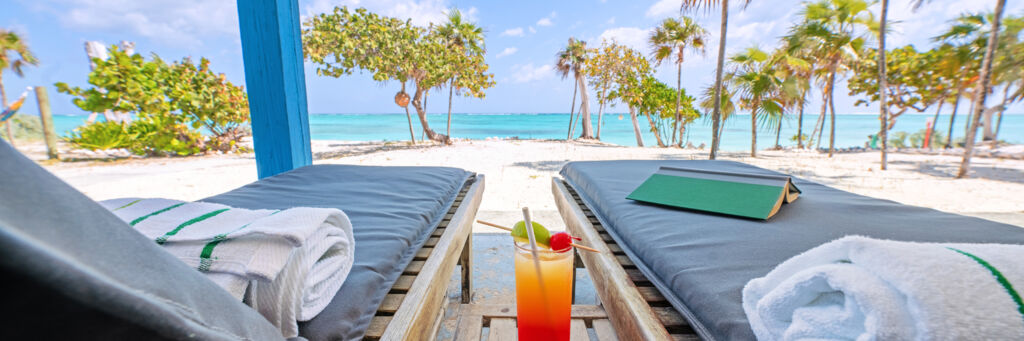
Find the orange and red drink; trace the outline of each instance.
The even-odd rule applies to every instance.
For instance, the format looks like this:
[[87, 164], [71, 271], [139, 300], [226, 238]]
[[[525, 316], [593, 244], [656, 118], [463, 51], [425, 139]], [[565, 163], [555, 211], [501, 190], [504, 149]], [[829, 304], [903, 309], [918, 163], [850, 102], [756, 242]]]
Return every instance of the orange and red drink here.
[[518, 339], [522, 341], [542, 340], [569, 341], [571, 312], [573, 273], [573, 251], [571, 247], [558, 252], [542, 247], [538, 247], [539, 275], [530, 248], [530, 244], [515, 242], [515, 268]]

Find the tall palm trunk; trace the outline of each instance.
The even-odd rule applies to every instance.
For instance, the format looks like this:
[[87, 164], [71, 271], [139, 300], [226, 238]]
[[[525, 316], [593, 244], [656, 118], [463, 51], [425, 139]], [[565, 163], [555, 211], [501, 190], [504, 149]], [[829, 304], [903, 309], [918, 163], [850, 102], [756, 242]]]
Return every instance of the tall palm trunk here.
[[932, 123], [931, 131], [929, 135], [929, 140], [925, 142], [926, 148], [930, 150], [932, 145], [931, 141], [935, 139], [935, 134], [937, 130], [937, 124], [939, 116], [946, 99], [944, 95], [940, 100], [938, 107], [933, 118]]
[[774, 149], [781, 149], [780, 141], [781, 131], [782, 120], [780, 116], [780, 118], [776, 128], [776, 136]]
[[577, 72], [576, 74], [577, 82], [580, 88], [580, 92], [581, 106], [580, 115], [582, 115], [582, 133], [580, 137], [586, 139], [593, 139], [593, 128], [589, 111], [589, 100], [585, 81], [582, 72]]
[[709, 159], [714, 160], [720, 143], [719, 130], [724, 128], [720, 126], [721, 120], [721, 101], [722, 83], [726, 43], [727, 25], [729, 0], [722, 0], [720, 5], [722, 10], [721, 17], [720, 38], [717, 62], [715, 83], [714, 88], [712, 122], [713, 136], [709, 155]]
[[881, 142], [880, 169], [887, 170], [887, 136], [889, 116], [888, 112], [887, 95], [886, 56], [885, 44], [886, 34], [886, 25], [888, 6], [888, 0], [881, 0], [881, 12], [879, 36], [878, 65], [880, 108], [880, 129], [879, 133]]
[[757, 131], [757, 115], [756, 115], [759, 105], [760, 104], [755, 100], [751, 113], [751, 125], [752, 129], [751, 144], [751, 150], [750, 157], [756, 157], [756, 153], [757, 147], [756, 149]]
[[[582, 116], [581, 114], [577, 114], [574, 119], [571, 125], [570, 135], [575, 135], [575, 130], [577, 125], [579, 125], [579, 122]], [[582, 101], [579, 108], [579, 110], [582, 110]]]
[[962, 88], [958, 88], [954, 102], [954, 108], [951, 114], [949, 127], [947, 136], [947, 140], [945, 144], [944, 149], [948, 149], [952, 147], [953, 129], [957, 112], [959, 105], [960, 100], [962, 96]]
[[682, 142], [682, 136], [681, 131], [677, 144], [676, 134], [680, 129], [680, 125], [681, 115], [679, 109], [681, 98], [681, 73], [682, 57], [683, 49], [681, 45], [679, 48], [680, 57], [677, 63], [677, 93], [675, 105], [675, 119], [673, 127], [672, 139], [672, 143], [677, 146], [681, 146]]
[[573, 123], [576, 99], [578, 89], [578, 86], [574, 85], [574, 93], [572, 98], [572, 102], [570, 110], [569, 125], [567, 131], [567, 140], [573, 139], [572, 138]]
[[1002, 102], [1002, 107], [998, 114], [997, 122], [995, 126], [993, 137], [993, 141], [998, 141], [998, 136], [1003, 118], [1003, 114], [1006, 110], [1008, 104], [1007, 100], [1010, 87], [1011, 84], [1008, 83], [1004, 89], [1004, 94]]
[[971, 120], [971, 127], [966, 136], [963, 159], [959, 170], [956, 177], [963, 178], [967, 176], [970, 168], [970, 160], [972, 156], [975, 136], [982, 112], [985, 108], [985, 103], [987, 94], [991, 81], [991, 69], [998, 43], [998, 36], [1006, 0], [997, 0], [995, 11], [993, 16], [992, 25], [984, 59], [982, 63], [979, 82], [976, 88], [975, 97], [976, 106], [972, 113]]
[[799, 109], [798, 120], [798, 130], [797, 135], [798, 149], [803, 149], [803, 142], [802, 125], [804, 113], [804, 103], [806, 95], [805, 91], [798, 104]]
[[629, 106], [630, 114], [635, 135], [638, 147], [643, 147], [644, 145], [643, 141], [642, 134], [639, 127], [638, 120], [635, 108], [633, 106]]
[[836, 74], [836, 65], [834, 61], [831, 71], [828, 86], [828, 102], [830, 114], [829, 116], [830, 122], [830, 133], [829, 150], [828, 157], [832, 157], [834, 153], [835, 141], [835, 117], [834, 96], [833, 92]]
[[816, 121], [815, 126], [810, 137], [813, 141], [809, 142], [808, 145], [814, 143], [814, 149], [820, 148], [821, 141], [821, 137], [823, 132], [824, 125], [824, 121], [827, 114], [827, 107], [828, 99], [826, 89], [822, 89], [822, 105], [820, 113]]
[[603, 123], [603, 110], [605, 106], [607, 99], [606, 100], [608, 82], [605, 82], [602, 88], [601, 95], [600, 94], [601, 103], [599, 107], [598, 121], [596, 133], [596, 139], [601, 140], [601, 131]]
[[450, 82], [450, 87], [449, 85], [450, 90], [449, 95], [448, 109], [447, 120], [446, 135], [451, 136], [450, 131], [451, 124], [452, 102], [453, 95], [454, 81], [454, 77]]
[[660, 147], [667, 147], [667, 146], [661, 138], [661, 135], [658, 128], [656, 124], [651, 117], [651, 113], [648, 113], [643, 116], [646, 116], [649, 122], [651, 129], [652, 133], [653, 132], [656, 139], [657, 145]]

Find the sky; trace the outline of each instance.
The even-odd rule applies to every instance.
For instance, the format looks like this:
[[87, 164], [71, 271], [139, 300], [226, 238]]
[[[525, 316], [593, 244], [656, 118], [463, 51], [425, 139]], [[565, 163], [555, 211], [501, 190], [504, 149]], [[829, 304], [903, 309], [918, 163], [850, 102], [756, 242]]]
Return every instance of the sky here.
[[[363, 7], [380, 14], [412, 20], [417, 25], [443, 22], [448, 8], [458, 8], [486, 32], [486, 58], [497, 84], [486, 91], [486, 99], [456, 98], [452, 109], [457, 113], [564, 113], [570, 109], [574, 84], [571, 79], [564, 80], [553, 71], [556, 53], [571, 36], [597, 46], [606, 38], [650, 54], [646, 39], [651, 29], [665, 18], [678, 16], [679, 0], [643, 1], [591, 0], [565, 1], [369, 0], [300, 0], [299, 5], [301, 18], [329, 11], [336, 6]], [[70, 96], [56, 93], [55, 81], [85, 87], [89, 68], [84, 49], [85, 41], [100, 41], [109, 45], [124, 40], [135, 42], [137, 53], [155, 53], [165, 60], [209, 58], [214, 71], [224, 73], [234, 84], [245, 84], [236, 5], [234, 0], [4, 0], [0, 5], [0, 26], [23, 35], [40, 61], [40, 66], [27, 68], [23, 79], [8, 71], [2, 75], [9, 98], [15, 98], [28, 86], [48, 85], [53, 113], [63, 115], [84, 113], [72, 104]], [[316, 76], [314, 67], [307, 61], [305, 69], [309, 113], [398, 113], [392, 98], [401, 85], [397, 82], [377, 83], [365, 72], [337, 78]], [[891, 0], [890, 19], [897, 22], [886, 46], [915, 45], [920, 51], [934, 46], [930, 39], [948, 26], [947, 22], [960, 14], [991, 11], [996, 0], [931, 0], [916, 12], [911, 9], [909, 0]], [[731, 8], [727, 38], [727, 54], [752, 46], [772, 49], [790, 25], [797, 21], [801, 2], [796, 0], [753, 0], [745, 9], [741, 4]], [[713, 81], [720, 23], [718, 11], [685, 12], [705, 27], [711, 37], [706, 54], [691, 54], [683, 64], [682, 83], [688, 94], [698, 94]], [[877, 107], [854, 106], [858, 98], [847, 95], [845, 82], [838, 82], [836, 102], [837, 113], [877, 114]], [[658, 67], [656, 77], [669, 84], [676, 84], [676, 65], [667, 63]], [[428, 101], [428, 112], [446, 112], [446, 91], [438, 91]], [[1009, 1], [1006, 14], [1024, 15], [1024, 1]], [[820, 94], [812, 93], [807, 108], [810, 113], [821, 105]], [[22, 109], [26, 114], [38, 112], [33, 99]], [[1010, 107], [1009, 113], [1024, 113], [1024, 103]], [[621, 113], [628, 109], [621, 105], [607, 110]]]

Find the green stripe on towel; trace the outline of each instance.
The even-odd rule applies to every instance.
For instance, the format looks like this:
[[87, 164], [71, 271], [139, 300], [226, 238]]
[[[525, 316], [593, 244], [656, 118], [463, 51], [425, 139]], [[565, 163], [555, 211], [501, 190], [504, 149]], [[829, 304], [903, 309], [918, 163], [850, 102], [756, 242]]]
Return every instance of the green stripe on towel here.
[[225, 208], [206, 213], [200, 216], [192, 219], [183, 223], [172, 230], [168, 232], [164, 235], [155, 239], [156, 243], [161, 245], [165, 243], [168, 238], [174, 235], [184, 228], [188, 226], [199, 222], [229, 210], [228, 208]]
[[141, 201], [143, 199], [137, 199], [135, 200], [130, 202], [111, 211], [115, 211], [128, 207]]
[[[212, 254], [214, 249], [218, 244], [227, 239], [227, 236], [232, 233], [242, 230], [252, 224], [255, 220], [254, 221], [246, 224], [233, 231], [215, 236], [210, 242], [205, 245], [201, 252], [198, 270], [204, 272], [209, 270], [213, 263]], [[282, 211], [278, 210], [266, 216], [271, 216]]]
[[133, 226], [143, 221], [152, 216], [160, 214], [178, 207], [183, 205], [186, 203], [184, 202], [176, 204], [170, 206], [151, 213], [145, 215], [137, 218], [129, 223]]
[[964, 255], [972, 259], [990, 271], [995, 277], [1000, 285], [1002, 285], [1006, 292], [1010, 295], [1017, 306], [1018, 311], [1024, 318], [1024, 301], [1012, 285], [1000, 271], [986, 261], [972, 254], [955, 248], [947, 247], [949, 249]]

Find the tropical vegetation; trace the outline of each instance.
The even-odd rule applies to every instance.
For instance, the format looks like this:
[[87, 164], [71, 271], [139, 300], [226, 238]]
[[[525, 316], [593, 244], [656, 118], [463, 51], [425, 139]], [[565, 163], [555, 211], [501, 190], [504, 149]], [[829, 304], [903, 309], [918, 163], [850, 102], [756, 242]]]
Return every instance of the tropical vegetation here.
[[210, 61], [202, 57], [197, 65], [189, 58], [168, 64], [155, 54], [148, 60], [138, 54], [129, 54], [112, 45], [108, 60], [94, 59], [95, 67], [88, 77], [89, 88], [74, 87], [62, 82], [56, 84], [58, 91], [73, 96], [72, 103], [81, 109], [90, 112], [111, 111], [134, 114], [134, 119], [125, 122], [105, 121], [85, 125], [73, 131], [68, 141], [77, 147], [93, 150], [123, 148], [140, 155], [189, 155], [210, 151], [231, 152], [245, 150], [239, 142], [250, 134], [248, 101], [244, 89], [231, 83], [224, 74], [216, 74], [209, 68]]
[[[24, 67], [29, 66], [37, 65], [38, 61], [23, 38], [15, 32], [0, 28], [0, 108], [6, 108], [9, 104], [5, 89], [3, 85], [3, 72], [9, 69], [16, 75], [20, 77], [24, 77]], [[4, 124], [8, 141], [14, 141], [15, 135], [12, 130], [12, 124], [15, 120], [7, 120]]]

